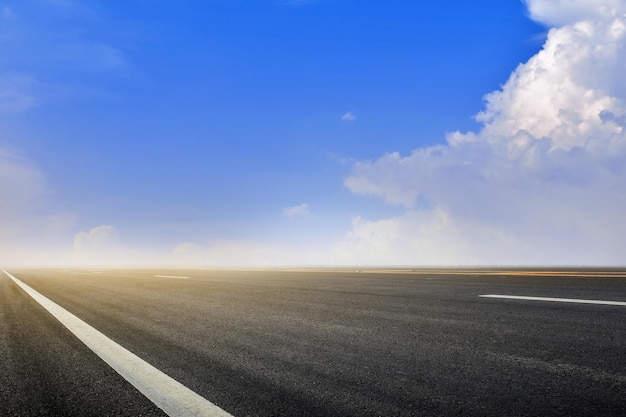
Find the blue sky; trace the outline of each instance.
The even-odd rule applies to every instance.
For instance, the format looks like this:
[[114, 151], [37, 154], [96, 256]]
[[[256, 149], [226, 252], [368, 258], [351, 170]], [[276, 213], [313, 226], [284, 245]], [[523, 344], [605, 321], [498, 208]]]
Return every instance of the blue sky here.
[[[5, 199], [20, 195], [3, 211], [5, 262], [40, 258], [42, 262], [147, 263], [158, 261], [211, 265], [264, 264], [332, 264], [545, 263], [543, 244], [555, 244], [531, 209], [506, 216], [505, 189], [529, 187], [526, 200], [546, 207], [545, 195], [556, 195], [549, 185], [534, 188], [540, 171], [559, 187], [555, 172], [565, 178], [591, 177], [622, 154], [576, 162], [574, 154], [588, 152], [586, 132], [565, 140], [555, 133], [536, 135], [531, 128], [510, 127], [505, 133], [499, 120], [513, 107], [484, 102], [485, 93], [505, 90], [511, 73], [541, 51], [550, 27], [562, 30], [588, 18], [603, 24], [623, 16], [623, 1], [593, 1], [609, 9], [601, 16], [579, 1], [562, 2], [502, 0], [432, 2], [341, 0], [283, 1], [278, 0], [146, 1], [0, 0], [0, 147], [5, 178], [0, 188]], [[487, 172], [452, 173], [464, 164], [451, 144], [454, 131], [464, 144], [474, 132], [482, 144], [493, 144], [495, 135], [517, 142], [520, 129], [545, 146], [551, 162], [528, 175], [518, 161], [491, 180]], [[597, 244], [616, 245], [617, 238], [592, 222], [579, 231], [579, 218], [551, 232], [571, 242], [570, 233], [595, 236], [594, 245], [574, 250], [589, 255], [587, 263], [620, 263], [624, 252], [613, 248], [607, 258], [593, 251]], [[597, 121], [603, 109], [614, 116], [613, 133], [620, 129], [623, 89], [584, 81], [560, 89], [593, 88], [606, 103], [588, 116]], [[498, 170], [507, 163], [475, 144], [461, 152], [475, 164]], [[416, 152], [431, 153], [443, 146], [445, 168], [422, 172], [435, 158], [415, 160]], [[488, 242], [496, 236], [514, 244], [493, 257]], [[559, 263], [573, 262], [563, 247], [553, 253]], [[600, 181], [609, 188], [619, 183], [620, 174]], [[532, 86], [510, 84], [511, 90], [534, 91]], [[442, 216], [456, 226], [436, 229]], [[478, 236], [480, 250], [474, 251], [471, 236]], [[525, 223], [538, 225], [527, 237]], [[446, 178], [444, 183], [425, 184], [433, 178]], [[482, 207], [486, 195], [494, 210]], [[572, 16], [569, 21], [556, 21], [554, 16]], [[621, 60], [606, 64], [620, 70]], [[573, 203], [577, 190], [566, 190]], [[557, 71], [584, 71], [570, 66]], [[563, 219], [558, 204], [553, 215]], [[579, 213], [597, 218], [597, 211]], [[570, 110], [561, 105], [555, 115]], [[509, 171], [517, 175], [503, 183]]]

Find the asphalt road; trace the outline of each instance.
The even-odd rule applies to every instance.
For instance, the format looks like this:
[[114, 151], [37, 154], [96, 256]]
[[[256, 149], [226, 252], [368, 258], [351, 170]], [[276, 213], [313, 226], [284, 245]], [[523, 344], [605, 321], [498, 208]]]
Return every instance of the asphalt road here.
[[[320, 271], [9, 270], [13, 275], [173, 378], [235, 416], [626, 416], [626, 307], [480, 298], [480, 294], [496, 294], [626, 301], [626, 275], [603, 271], [595, 276], [570, 276], [578, 271], [519, 272], [512, 276], [498, 271], [467, 271], [461, 274], [433, 271], [420, 273]], [[0, 416], [159, 416], [162, 412], [102, 361], [3, 273], [0, 279]]]

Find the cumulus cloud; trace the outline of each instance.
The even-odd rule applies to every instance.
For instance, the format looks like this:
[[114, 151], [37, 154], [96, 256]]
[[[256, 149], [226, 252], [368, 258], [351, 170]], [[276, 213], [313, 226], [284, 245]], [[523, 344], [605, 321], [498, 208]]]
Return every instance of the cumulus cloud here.
[[293, 217], [303, 215], [309, 215], [310, 213], [310, 208], [309, 204], [305, 203], [302, 204], [297, 206], [295, 206], [287, 207], [283, 208], [283, 214], [284, 214], [289, 217]]
[[73, 246], [75, 251], [89, 251], [94, 249], [99, 250], [111, 246], [116, 234], [114, 228], [109, 225], [102, 225], [93, 228], [86, 232], [84, 231], [77, 233], [74, 238], [74, 244]]
[[434, 265], [450, 263], [450, 259], [455, 259], [457, 263], [462, 264], [472, 263], [476, 260], [466, 242], [459, 238], [459, 230], [446, 212], [440, 208], [432, 210], [410, 210], [401, 216], [377, 221], [367, 220], [361, 217], [355, 217], [352, 222], [352, 228], [343, 240], [336, 243], [332, 246], [329, 256], [330, 263], [338, 265], [414, 265], [418, 264], [427, 265]]
[[126, 244], [121, 238], [122, 233], [111, 225], [105, 224], [83, 231], [74, 234], [73, 250], [63, 254], [58, 264], [71, 265], [129, 266], [163, 265], [168, 263], [168, 257], [169, 253], [146, 247], [138, 247]]
[[102, 264], [117, 263], [119, 260], [119, 256], [122, 251], [119, 246], [117, 235], [117, 231], [110, 225], [100, 225], [89, 230], [76, 233], [74, 237], [73, 250], [69, 259], [70, 263], [87, 264]]
[[601, 19], [613, 18], [626, 12], [626, 2], [623, 0], [524, 0], [532, 19], [550, 26], [561, 26], [578, 22], [590, 19], [603, 18]]
[[[551, 30], [541, 51], [516, 69], [501, 89], [486, 96], [486, 108], [476, 116], [483, 126], [479, 132], [449, 133], [445, 144], [416, 149], [408, 155], [389, 153], [376, 160], [356, 162], [344, 185], [354, 193], [379, 196], [389, 203], [407, 207], [404, 216], [376, 221], [357, 220], [340, 246], [355, 248], [355, 253], [367, 253], [375, 245], [396, 263], [600, 263], [623, 264], [626, 256], [626, 86], [622, 80], [626, 64], [626, 18], [623, 1], [550, 1], [528, 0], [527, 4], [532, 17], [545, 23], [562, 26]], [[442, 227], [441, 218], [448, 219]]]

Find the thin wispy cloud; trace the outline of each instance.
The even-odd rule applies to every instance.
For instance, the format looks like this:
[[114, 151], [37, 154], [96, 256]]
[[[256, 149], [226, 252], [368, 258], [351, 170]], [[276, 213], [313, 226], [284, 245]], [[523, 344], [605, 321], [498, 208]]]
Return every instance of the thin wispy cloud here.
[[341, 120], [348, 122], [352, 122], [356, 120], [357, 118], [355, 114], [353, 112], [349, 111], [341, 116]]
[[305, 203], [295, 206], [286, 207], [282, 209], [283, 214], [289, 217], [293, 217], [297, 216], [308, 215], [310, 214], [310, 208], [309, 204]]
[[12, 10], [12, 9], [7, 6], [5, 6], [2, 8], [1, 17], [4, 19], [13, 19], [16, 17]]
[[[122, 74], [129, 73], [132, 67], [123, 46], [131, 31], [124, 30], [123, 24], [111, 25], [107, 17], [83, 2], [50, 1], [32, 3], [28, 2], [18, 3], [10, 8], [6, 6], [0, 11], [0, 18], [7, 23], [0, 26], [0, 37], [2, 41], [2, 49], [0, 79], [0, 106], [5, 109], [9, 107], [21, 109], [31, 106], [36, 102], [33, 98], [70, 92], [74, 96], [78, 96], [89, 90], [88, 85], [95, 85], [108, 76], [118, 77]], [[37, 51], [29, 53], [24, 51]]]
[[4, 196], [0, 209], [0, 264], [5, 265], [47, 263], [45, 264], [68, 260], [65, 256], [52, 248], [65, 238], [73, 225], [74, 219], [73, 214], [53, 209], [47, 208], [46, 204], [51, 193], [50, 186], [44, 173], [30, 161], [21, 156], [14, 150], [10, 150], [0, 143], [0, 194]]
[[22, 158], [6, 150], [0, 148], [0, 194], [4, 196], [2, 204], [0, 206], [0, 234], [5, 236], [9, 231], [24, 225], [29, 219], [29, 214], [37, 204], [37, 200], [46, 192], [46, 181], [44, 175], [35, 167], [30, 163]]
[[11, 73], [9, 74], [0, 74], [0, 114], [7, 113], [20, 113], [38, 105], [39, 101], [33, 94], [36, 84], [32, 76], [20, 74]]

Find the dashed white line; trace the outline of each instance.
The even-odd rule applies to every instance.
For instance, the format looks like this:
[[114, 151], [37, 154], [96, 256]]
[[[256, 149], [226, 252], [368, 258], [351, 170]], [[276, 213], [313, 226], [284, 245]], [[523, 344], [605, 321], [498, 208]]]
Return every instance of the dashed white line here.
[[153, 275], [153, 277], [162, 278], [179, 279], [190, 279], [190, 277], [186, 276], [165, 275]]
[[38, 292], [3, 269], [4, 273], [56, 318], [77, 337], [103, 360], [151, 401], [170, 416], [191, 417], [234, 417], [228, 413], [159, 370], [112, 340], [71, 313]]
[[507, 299], [518, 300], [541, 301], [552, 302], [571, 303], [588, 304], [605, 305], [622, 306], [626, 306], [626, 302], [616, 301], [597, 300], [562, 298], [544, 297], [524, 296], [504, 295], [490, 294], [485, 295], [479, 295], [479, 297], [484, 298]]

